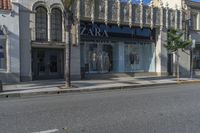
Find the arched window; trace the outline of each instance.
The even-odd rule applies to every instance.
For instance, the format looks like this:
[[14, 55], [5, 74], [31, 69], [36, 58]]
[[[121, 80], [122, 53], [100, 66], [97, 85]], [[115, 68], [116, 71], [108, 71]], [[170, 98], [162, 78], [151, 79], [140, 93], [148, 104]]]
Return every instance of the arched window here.
[[40, 6], [36, 8], [36, 40], [39, 41], [45, 41], [49, 40], [47, 38], [48, 35], [47, 34], [47, 11], [44, 7]]
[[62, 13], [60, 9], [56, 8], [54, 8], [53, 10], [52, 8], [51, 17], [51, 40], [54, 41], [61, 42], [62, 40]]

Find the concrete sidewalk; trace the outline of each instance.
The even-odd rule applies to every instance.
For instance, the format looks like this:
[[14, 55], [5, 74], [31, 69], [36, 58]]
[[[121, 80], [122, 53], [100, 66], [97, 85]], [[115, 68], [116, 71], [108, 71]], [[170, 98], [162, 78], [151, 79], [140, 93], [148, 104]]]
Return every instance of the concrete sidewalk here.
[[72, 88], [61, 89], [64, 85], [64, 80], [54, 80], [34, 81], [28, 82], [10, 85], [4, 85], [3, 88], [3, 92], [0, 93], [0, 97], [16, 97], [31, 96], [38, 95], [51, 94], [55, 94], [71, 92], [75, 92], [105, 90], [117, 89], [132, 88], [137, 88], [149, 86], [167, 85], [171, 84], [184, 83], [191, 83], [195, 82], [200, 83], [200, 80], [197, 78], [192, 79], [192, 80], [188, 78], [181, 78], [179, 82], [177, 82], [176, 78], [172, 77], [124, 77], [120, 78], [114, 78], [103, 80], [88, 80], [72, 81]]

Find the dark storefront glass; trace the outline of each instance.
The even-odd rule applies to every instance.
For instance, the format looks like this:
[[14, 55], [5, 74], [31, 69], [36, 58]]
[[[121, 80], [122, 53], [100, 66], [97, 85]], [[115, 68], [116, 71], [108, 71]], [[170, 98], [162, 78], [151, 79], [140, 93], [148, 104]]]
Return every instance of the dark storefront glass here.
[[142, 29], [138, 27], [131, 28], [127, 26], [108, 25], [96, 23], [92, 24], [92, 23], [81, 22], [81, 28], [80, 32], [81, 40], [81, 68], [85, 68], [84, 69], [86, 73], [96, 73], [119, 72], [155, 72], [155, 44], [154, 46], [155, 31], [148, 28], [144, 28]]

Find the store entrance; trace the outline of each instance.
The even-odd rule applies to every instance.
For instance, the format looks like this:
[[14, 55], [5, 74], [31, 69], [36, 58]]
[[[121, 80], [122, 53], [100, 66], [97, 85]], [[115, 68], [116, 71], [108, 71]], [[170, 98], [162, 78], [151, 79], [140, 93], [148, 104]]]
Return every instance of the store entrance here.
[[82, 45], [82, 48], [84, 52], [82, 55], [84, 55], [84, 58], [82, 63], [82, 67], [85, 67], [85, 72], [88, 73], [107, 73], [112, 71], [113, 67], [113, 60], [112, 62], [113, 54], [113, 50], [112, 45], [106, 44], [99, 44], [95, 43], [93, 44], [88, 44]]
[[47, 49], [40, 48], [36, 49], [33, 49], [32, 56], [32, 67], [33, 79], [35, 80], [46, 79], [50, 79], [63, 78], [63, 50], [59, 49]]

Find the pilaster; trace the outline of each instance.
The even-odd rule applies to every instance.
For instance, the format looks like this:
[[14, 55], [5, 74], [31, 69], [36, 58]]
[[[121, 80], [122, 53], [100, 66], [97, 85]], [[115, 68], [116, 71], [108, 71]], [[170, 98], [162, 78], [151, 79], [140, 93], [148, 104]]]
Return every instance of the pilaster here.
[[95, 11], [95, 1], [93, 0], [91, 2], [91, 19], [92, 23], [94, 23], [94, 19]]
[[143, 28], [143, 0], [140, 0], [140, 28]]
[[105, 0], [105, 21], [104, 19], [106, 26], [108, 22], [108, 0]]
[[161, 0], [160, 2], [160, 30], [164, 29], [163, 28], [163, 4]]
[[200, 30], [200, 13], [198, 11], [197, 16], [197, 30]]
[[129, 26], [132, 27], [132, 0], [129, 0]]
[[117, 23], [119, 27], [120, 25], [121, 21], [120, 23], [121, 15], [121, 4], [120, 0], [117, 0]]
[[168, 2], [166, 4], [166, 29], [170, 28], [169, 27], [169, 20], [168, 17], [169, 19], [168, 15], [169, 13]]
[[153, 29], [154, 25], [154, 23], [153, 18], [154, 20], [153, 15], [154, 15], [153, 12], [154, 8], [153, 7], [153, 2], [152, 0], [150, 5], [151, 9], [151, 29]]
[[178, 17], [178, 8], [176, 4], [175, 9], [175, 29], [177, 29]]
[[181, 25], [183, 25], [182, 21], [183, 23], [183, 12], [181, 7], [180, 10], [180, 16], [179, 29], [182, 30], [183, 26]]
[[77, 0], [77, 19], [79, 23], [80, 20], [80, 0]]
[[48, 17], [47, 15], [48, 19], [47, 25], [48, 27], [48, 31], [47, 32], [48, 36], [48, 40], [50, 43], [51, 39], [51, 14], [52, 13], [48, 12]]

